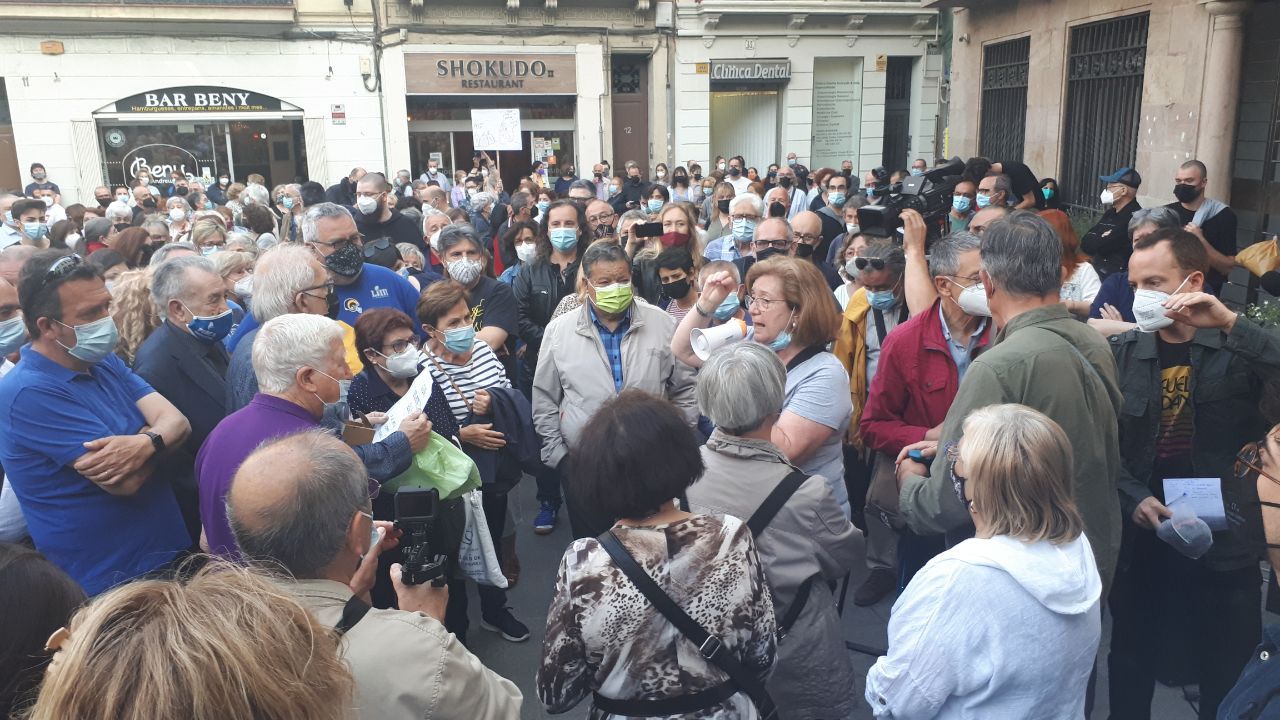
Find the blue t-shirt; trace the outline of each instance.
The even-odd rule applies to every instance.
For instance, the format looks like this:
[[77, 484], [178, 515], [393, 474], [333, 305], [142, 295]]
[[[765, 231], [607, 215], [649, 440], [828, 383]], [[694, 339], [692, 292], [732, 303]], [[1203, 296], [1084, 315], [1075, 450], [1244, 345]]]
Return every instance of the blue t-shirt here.
[[22, 360], [0, 383], [0, 461], [19, 500], [36, 548], [93, 595], [163, 566], [191, 544], [168, 477], [154, 474], [131, 496], [111, 495], [70, 467], [86, 451], [82, 443], [111, 435], [135, 435], [146, 423], [136, 401], [156, 391], [113, 354], [84, 374], [60, 366], [27, 345], [21, 349]]
[[[366, 263], [357, 281], [349, 285], [334, 285], [339, 299], [339, 313], [337, 319], [353, 328], [361, 313], [371, 309], [389, 307], [401, 310], [416, 322], [416, 309], [419, 293], [408, 280], [388, 268]], [[260, 325], [250, 311], [236, 328], [232, 341], [228, 345], [228, 350], [233, 351], [243, 337]]]

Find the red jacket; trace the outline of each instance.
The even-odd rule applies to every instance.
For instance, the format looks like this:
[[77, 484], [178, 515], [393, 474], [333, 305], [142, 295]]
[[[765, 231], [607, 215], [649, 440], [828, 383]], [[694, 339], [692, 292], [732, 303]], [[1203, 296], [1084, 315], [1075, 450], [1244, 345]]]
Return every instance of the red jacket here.
[[[879, 355], [877, 370], [870, 387], [868, 400], [860, 422], [861, 436], [869, 448], [895, 458], [905, 445], [921, 441], [929, 429], [942, 423], [957, 393], [959, 384], [957, 367], [948, 348], [939, 312], [940, 298], [926, 311], [901, 324], [888, 334]], [[976, 352], [987, 346], [991, 324], [989, 320], [979, 338]]]

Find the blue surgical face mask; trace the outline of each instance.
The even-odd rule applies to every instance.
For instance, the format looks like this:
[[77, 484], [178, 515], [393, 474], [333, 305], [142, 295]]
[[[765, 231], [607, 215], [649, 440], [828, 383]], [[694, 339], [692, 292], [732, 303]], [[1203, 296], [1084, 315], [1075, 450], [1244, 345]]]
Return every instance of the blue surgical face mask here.
[[834, 191], [829, 193], [828, 198], [828, 204], [834, 207], [840, 207], [844, 205], [847, 195], [843, 192]]
[[568, 252], [572, 250], [576, 247], [578, 240], [577, 230], [573, 228], [553, 228], [548, 231], [550, 241], [553, 247], [560, 252]]
[[756, 228], [756, 221], [746, 218], [741, 218], [732, 220], [732, 233], [734, 237], [743, 238], [748, 238], [752, 237]]
[[476, 332], [473, 326], [467, 324], [467, 326], [451, 329], [443, 332], [441, 340], [445, 347], [451, 352], [457, 354], [463, 354], [470, 351], [474, 344]]
[[108, 315], [102, 319], [81, 325], [73, 326], [54, 320], [59, 324], [74, 330], [76, 338], [76, 346], [70, 347], [54, 340], [73, 357], [89, 364], [96, 364], [106, 358], [116, 347], [119, 337], [118, 330], [112, 317]]
[[23, 316], [20, 312], [15, 317], [5, 321], [0, 321], [0, 355], [8, 355], [19, 350], [26, 341], [27, 335]]
[[714, 188], [712, 187], [703, 187], [703, 194], [708, 197], [713, 194]]
[[44, 237], [48, 231], [48, 227], [45, 223], [33, 222], [26, 222], [22, 224], [24, 233], [31, 241], [38, 241]]
[[188, 322], [187, 327], [197, 339], [210, 344], [220, 341], [228, 335], [234, 326], [234, 319], [230, 308], [215, 316], [198, 316], [183, 304], [183, 308], [192, 316], [192, 320]]
[[280, 204], [287, 210], [292, 210], [294, 206], [294, 199], [290, 196], [285, 196], [281, 198]]
[[1053, 188], [1049, 187], [1042, 187], [1042, 193], [1043, 197], [1047, 200], [1052, 198], [1054, 194]]
[[[790, 345], [792, 338], [790, 331], [786, 328], [776, 336], [774, 340], [769, 343], [769, 348], [775, 352], [780, 352]], [[794, 317], [794, 310], [789, 316], [787, 323], [788, 328], [789, 328]]]
[[650, 214], [655, 214], [660, 211], [664, 203], [661, 199], [649, 199], [647, 203], [647, 209]]
[[976, 202], [978, 208], [983, 209], [989, 207], [991, 204], [991, 200], [989, 195], [978, 194]]
[[203, 246], [201, 249], [201, 254], [206, 257], [210, 256], [222, 250], [222, 246], [214, 246]]
[[923, 170], [916, 168], [910, 168], [909, 172], [911, 176], [920, 176], [924, 174]]
[[886, 311], [890, 310], [898, 304], [894, 292], [891, 288], [890, 290], [872, 291], [868, 289], [866, 293], [869, 304], [874, 309], [882, 311]]
[[733, 317], [741, 307], [740, 299], [736, 293], [731, 293], [725, 299], [713, 312], [714, 317], [718, 320], [722, 322], [726, 321]]
[[536, 204], [540, 214], [544, 213], [549, 209], [550, 202], [545, 200], [543, 201], [538, 201]]
[[954, 196], [952, 204], [955, 211], [963, 214], [968, 212], [971, 207], [971, 200], [966, 196]]

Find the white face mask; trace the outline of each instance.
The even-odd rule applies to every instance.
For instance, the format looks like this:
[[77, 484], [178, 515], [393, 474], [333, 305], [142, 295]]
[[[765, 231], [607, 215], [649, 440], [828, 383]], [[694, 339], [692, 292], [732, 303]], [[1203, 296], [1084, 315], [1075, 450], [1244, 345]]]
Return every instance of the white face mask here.
[[403, 352], [388, 356], [383, 356], [386, 361], [384, 367], [393, 377], [403, 379], [414, 377], [418, 375], [419, 349], [410, 345]]
[[441, 232], [441, 228], [434, 231], [429, 238], [429, 244], [433, 251], [439, 253], [439, 240]]
[[858, 223], [846, 223], [846, 234], [851, 236], [857, 234], [860, 229]]
[[235, 293], [243, 299], [251, 297], [253, 290], [253, 275], [247, 275], [235, 283], [234, 288]]
[[1103, 205], [1112, 205], [1115, 200], [1114, 193], [1108, 189], [1104, 189], [1100, 196], [1100, 200]]
[[170, 209], [168, 215], [173, 222], [180, 222], [186, 218], [186, 211], [179, 208]]
[[1135, 289], [1132, 309], [1135, 320], [1140, 330], [1144, 332], [1154, 332], [1169, 326], [1175, 321], [1167, 316], [1163, 303], [1173, 294], [1177, 294], [1191, 277], [1187, 276], [1172, 293], [1165, 293], [1157, 290], [1147, 289]]
[[519, 259], [522, 263], [532, 263], [536, 257], [537, 251], [536, 244], [525, 243], [516, 246], [516, 252]]
[[356, 199], [356, 207], [364, 216], [372, 215], [378, 208], [378, 200], [372, 197], [363, 196]]
[[969, 315], [977, 317], [991, 317], [991, 312], [983, 283], [978, 283], [962, 290], [956, 301], [960, 308]]

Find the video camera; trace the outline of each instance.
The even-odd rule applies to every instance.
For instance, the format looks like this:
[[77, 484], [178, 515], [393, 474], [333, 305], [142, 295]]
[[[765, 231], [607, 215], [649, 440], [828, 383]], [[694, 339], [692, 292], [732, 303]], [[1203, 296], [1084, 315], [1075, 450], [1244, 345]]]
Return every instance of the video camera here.
[[428, 582], [437, 587], [445, 586], [446, 580], [447, 556], [431, 553], [431, 540], [438, 522], [440, 513], [440, 500], [438, 489], [401, 488], [394, 496], [395, 514], [395, 527], [402, 531], [401, 544], [403, 557], [401, 581], [406, 585], [420, 585]]
[[902, 220], [900, 214], [904, 209], [914, 209], [922, 215], [928, 229], [927, 242], [946, 234], [948, 227], [947, 217], [952, 207], [952, 195], [965, 166], [964, 161], [954, 156], [945, 166], [937, 167], [919, 176], [908, 176], [898, 183], [891, 185], [887, 182], [887, 174], [882, 167], [871, 172], [875, 178], [876, 195], [882, 198], [880, 205], [869, 205], [858, 209], [858, 224], [862, 233], [893, 238], [901, 243]]

